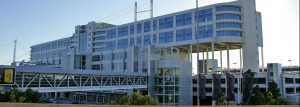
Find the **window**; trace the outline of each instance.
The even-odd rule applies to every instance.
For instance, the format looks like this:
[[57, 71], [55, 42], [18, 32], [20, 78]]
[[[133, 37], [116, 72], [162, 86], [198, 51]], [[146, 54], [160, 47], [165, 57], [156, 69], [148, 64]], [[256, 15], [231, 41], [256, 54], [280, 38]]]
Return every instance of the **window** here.
[[95, 34], [93, 35], [105, 35], [106, 33], [106, 31], [97, 31], [93, 33]]
[[223, 36], [237, 36], [241, 37], [242, 35], [243, 34], [239, 31], [218, 31], [217, 34], [218, 37]]
[[177, 43], [179, 41], [191, 40], [192, 38], [192, 29], [190, 28], [186, 28], [188, 29], [177, 30], [176, 33], [176, 39]]
[[113, 58], [112, 54], [103, 54], [102, 57], [102, 59], [100, 60], [105, 61], [109, 61], [113, 60]]
[[212, 13], [212, 9], [207, 9], [203, 10], [198, 11], [198, 13], [196, 13], [195, 17], [196, 16], [195, 20], [196, 18], [197, 20], [197, 14], [198, 16], [198, 22], [201, 22], [212, 21], [212, 15], [213, 17]]
[[114, 53], [114, 60], [126, 59], [126, 52], [121, 52], [119, 53]]
[[113, 63], [113, 70], [125, 70], [126, 68], [126, 63], [121, 63], [123, 62], [119, 63]]
[[112, 64], [101, 64], [101, 70], [111, 70], [112, 66]]
[[108, 50], [112, 50], [116, 49], [116, 41], [109, 41], [111, 42], [107, 42], [106, 45], [106, 49]]
[[135, 25], [130, 25], [130, 35], [133, 35], [134, 33]]
[[128, 39], [120, 39], [122, 40], [118, 40], [118, 49], [127, 48], [128, 46]]
[[153, 34], [153, 40], [152, 41], [154, 44], [157, 43], [157, 35], [155, 34]]
[[221, 28], [236, 28], [241, 29], [242, 27], [243, 26], [239, 23], [229, 22], [223, 22], [221, 23], [217, 23], [216, 28], [220, 29]]
[[237, 14], [220, 14], [216, 16], [216, 18], [217, 20], [226, 19], [241, 20], [241, 16]]
[[93, 52], [98, 52], [105, 51], [106, 48], [104, 47], [102, 48], [93, 48]]
[[128, 26], [126, 26], [118, 28], [118, 37], [128, 36]]
[[157, 30], [157, 20], [153, 20], [153, 31]]
[[107, 33], [107, 39], [111, 39], [116, 37], [116, 29], [110, 29], [112, 30], [108, 30]]
[[58, 46], [57, 42], [53, 42], [52, 45], [52, 49], [56, 49]]
[[140, 24], [137, 24], [137, 33], [142, 33], [142, 23], [138, 23]]
[[176, 18], [176, 25], [177, 27], [180, 26], [188, 25], [192, 23], [192, 14], [190, 13], [184, 13], [186, 14], [177, 15]]
[[144, 35], [144, 43], [143, 41], [145, 47], [146, 46], [147, 46], [151, 44], [151, 42], [150, 35]]
[[226, 5], [228, 6], [217, 6], [216, 8], [216, 12], [225, 11], [232, 11], [241, 12], [241, 8], [237, 6], [232, 6]]
[[142, 46], [142, 37], [140, 36], [138, 37], [137, 38], [137, 44], [136, 42], [137, 46]]
[[83, 35], [79, 35], [79, 52], [86, 52], [87, 50], [87, 35], [85, 34], [81, 34]]
[[98, 37], [94, 37], [94, 41], [101, 40], [105, 40], [106, 38], [106, 36], [96, 36]]
[[100, 61], [100, 56], [98, 55], [94, 55], [96, 56], [92, 56], [92, 61]]
[[105, 46], [105, 42], [95, 42], [97, 43], [93, 43], [93, 46]]
[[213, 36], [213, 25], [208, 25], [206, 26], [199, 26], [198, 29], [198, 36], [197, 36], [196, 35], [196, 39], [199, 39], [197, 38], [199, 35], [200, 37], [198, 38], [202, 39], [203, 38], [209, 38]]
[[135, 43], [134, 38], [130, 38], [130, 46], [134, 46]]
[[151, 22], [149, 20], [148, 22], [144, 22], [144, 32], [150, 32], [151, 28], [150, 29], [151, 25]]
[[171, 27], [173, 27], [173, 16], [170, 17], [159, 19], [159, 29], [173, 28]]
[[173, 33], [174, 32], [171, 31], [167, 32], [159, 33], [159, 44], [168, 43], [173, 42]]

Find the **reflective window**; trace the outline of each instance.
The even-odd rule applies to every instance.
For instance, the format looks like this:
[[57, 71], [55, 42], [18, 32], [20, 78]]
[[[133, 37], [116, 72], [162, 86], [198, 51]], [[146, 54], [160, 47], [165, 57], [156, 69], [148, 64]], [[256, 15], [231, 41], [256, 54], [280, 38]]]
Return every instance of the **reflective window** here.
[[120, 52], [118, 53], [114, 53], [114, 57], [113, 55], [114, 60], [126, 59], [127, 58], [126, 53], [127, 52]]
[[176, 25], [177, 27], [180, 26], [188, 25], [192, 23], [192, 14], [190, 13], [184, 13], [186, 14], [177, 15], [176, 18]]
[[111, 54], [103, 54], [101, 60], [102, 61], [108, 61], [113, 60], [113, 55]]
[[176, 33], [176, 41], [180, 41], [191, 40], [192, 38], [192, 29], [190, 28], [186, 28], [188, 29], [177, 30]]
[[144, 35], [144, 43], [143, 41], [144, 46], [149, 46], [147, 45], [151, 44], [151, 42], [150, 35]]
[[112, 30], [108, 30], [107, 33], [107, 39], [111, 39], [116, 37], [116, 29], [110, 29]]
[[142, 46], [142, 37], [140, 35], [138, 38], [137, 36], [137, 41], [136, 45], [138, 46]]
[[241, 16], [237, 14], [218, 14], [216, 17], [217, 20], [224, 19], [228, 19], [241, 20]]
[[113, 63], [113, 70], [125, 70], [126, 68], [126, 63], [120, 62], [122, 63]]
[[221, 23], [217, 23], [216, 28], [238, 28], [238, 29], [242, 28], [242, 27], [240, 23], [228, 22], [223, 22]]
[[196, 36], [196, 40], [197, 39], [199, 39], [197, 37], [200, 36], [200, 39], [204, 38], [208, 38], [213, 36], [213, 25], [208, 25], [206, 26], [199, 26], [198, 29], [198, 36]]
[[241, 37], [242, 35], [243, 34], [239, 31], [218, 31], [217, 34], [217, 36], [237, 36]]
[[153, 34], [153, 41], [152, 39], [153, 44], [156, 44], [157, 42], [157, 35], [155, 34]]
[[149, 20], [148, 22], [144, 22], [144, 32], [150, 32], [151, 28], [150, 29], [151, 25], [151, 22]]
[[106, 36], [96, 36], [98, 37], [94, 37], [94, 41], [101, 40], [105, 40], [106, 38]]
[[135, 25], [130, 25], [130, 35], [133, 35], [134, 33]]
[[112, 66], [112, 64], [101, 64], [101, 70], [111, 70]]
[[153, 31], [157, 30], [157, 20], [153, 20]]
[[171, 31], [169, 32], [167, 32], [159, 33], [159, 44], [168, 43], [173, 42], [173, 32]]
[[112, 50], [116, 49], [116, 41], [110, 41], [106, 43], [106, 49], [108, 50]]
[[118, 45], [118, 49], [127, 48], [128, 46], [128, 39], [127, 38], [125, 39], [118, 40], [118, 44], [116, 45]]
[[[87, 50], [87, 35], [85, 34], [81, 34], [79, 37], [79, 52], [86, 52]], [[50, 46], [51, 48], [51, 45]]]
[[130, 46], [134, 46], [135, 43], [134, 38], [130, 38]]
[[137, 33], [142, 33], [142, 23], [138, 23], [140, 24], [137, 24]]
[[[198, 22], [201, 22], [212, 21], [213, 17], [212, 13], [212, 9], [204, 9], [206, 10], [202, 10], [198, 11], [198, 13], [197, 12], [195, 16], [197, 16], [197, 13], [198, 15]], [[197, 19], [196, 17], [195, 19]]]
[[93, 46], [105, 46], [105, 42], [95, 42], [97, 43], [93, 43]]
[[118, 28], [118, 37], [127, 36], [128, 36], [128, 26], [126, 26]]
[[98, 52], [105, 51], [106, 48], [104, 47], [102, 48], [93, 48], [93, 52]]
[[159, 19], [159, 29], [161, 29], [172, 28], [173, 26], [173, 16], [169, 16], [171, 17], [167, 17], [165, 18]]
[[93, 33], [95, 34], [93, 35], [105, 35], [106, 33], [106, 31], [97, 31]]
[[223, 11], [234, 11], [241, 12], [241, 8], [237, 6], [232, 6], [226, 5], [228, 6], [217, 6], [216, 8], [216, 12]]

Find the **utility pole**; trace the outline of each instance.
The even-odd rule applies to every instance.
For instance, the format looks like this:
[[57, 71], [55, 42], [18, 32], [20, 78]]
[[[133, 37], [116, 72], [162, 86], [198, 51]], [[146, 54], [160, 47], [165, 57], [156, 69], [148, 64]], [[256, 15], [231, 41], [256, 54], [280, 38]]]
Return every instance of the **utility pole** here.
[[16, 66], [16, 50], [17, 42], [17, 38], [14, 42], [14, 46], [13, 57], [13, 66]]
[[[195, 30], [195, 34], [197, 38], [197, 42], [196, 46], [197, 52], [197, 60], [196, 58], [197, 64], [197, 104], [199, 107], [200, 103], [200, 94], [199, 96], [200, 92], [199, 88], [201, 87], [199, 87], [200, 79], [199, 63], [199, 42], [198, 27], [198, 0], [196, 0], [196, 21], [195, 19], [196, 25]], [[203, 64], [203, 61], [202, 62]]]

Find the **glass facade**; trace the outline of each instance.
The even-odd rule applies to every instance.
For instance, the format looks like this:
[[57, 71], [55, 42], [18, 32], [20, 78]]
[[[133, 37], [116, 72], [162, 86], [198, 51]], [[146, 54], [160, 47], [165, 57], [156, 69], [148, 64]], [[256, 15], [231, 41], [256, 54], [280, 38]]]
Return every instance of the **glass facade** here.
[[140, 24], [137, 24], [137, 33], [142, 33], [142, 23], [138, 23]]
[[144, 22], [144, 32], [150, 32], [151, 28], [151, 22], [149, 20], [148, 22]]
[[177, 27], [180, 26], [188, 25], [192, 23], [192, 14], [190, 13], [184, 13], [186, 14], [177, 15], [176, 18], [176, 25]]
[[[87, 52], [87, 35], [85, 34], [80, 34], [79, 39], [79, 52]], [[48, 48], [46, 49], [50, 49], [51, 45], [46, 47]]]
[[173, 31], [171, 31], [167, 32], [159, 33], [159, 44], [168, 43], [173, 42]]
[[106, 35], [106, 31], [97, 31], [93, 33], [95, 34], [93, 35]]
[[121, 49], [129, 47], [128, 46], [128, 39], [127, 38], [125, 39], [118, 40], [118, 44], [117, 45], [118, 49]]
[[243, 34], [239, 31], [218, 31], [217, 34], [217, 36], [236, 36], [241, 37], [242, 35]]
[[160, 31], [162, 29], [172, 28], [173, 26], [173, 16], [169, 16], [171, 17], [167, 17], [165, 18], [159, 19], [159, 27]]
[[176, 33], [176, 39], [177, 43], [179, 41], [191, 40], [192, 38], [192, 28], [186, 28], [188, 29], [177, 30]]
[[135, 44], [134, 38], [130, 38], [130, 46], [134, 46]]
[[157, 35], [155, 34], [153, 34], [153, 40], [152, 41], [154, 44], [157, 43]]
[[138, 46], [142, 46], [142, 36], [138, 36], [137, 38], [137, 42], [136, 45]]
[[130, 35], [133, 35], [134, 33], [135, 25], [130, 25]]
[[116, 41], [110, 41], [106, 43], [106, 50], [115, 50], [116, 48]]
[[118, 28], [118, 37], [128, 36], [128, 26], [126, 26]]
[[216, 12], [225, 11], [232, 11], [241, 12], [241, 8], [237, 6], [223, 5], [225, 6], [217, 6], [216, 8]]
[[223, 22], [221, 23], [217, 23], [216, 26], [217, 29], [224, 28], [234, 28], [241, 29], [242, 27], [243, 26], [239, 23], [229, 22]]
[[197, 18], [196, 18], [198, 14], [198, 21], [199, 22], [201, 22], [212, 21], [213, 17], [213, 14], [212, 9], [206, 9], [202, 10], [199, 10], [197, 14], [195, 15], [195, 19], [197, 19]]
[[116, 37], [116, 29], [110, 29], [112, 30], [108, 30], [107, 33], [107, 39], [111, 39]]
[[218, 14], [216, 17], [217, 20], [227, 19], [236, 20], [241, 20], [241, 16], [237, 14]]
[[100, 40], [105, 40], [106, 38], [106, 36], [96, 36], [98, 37], [94, 37], [94, 39], [95, 41]]
[[198, 36], [196, 36], [196, 38], [197, 40], [199, 36], [199, 39], [205, 38], [209, 38], [213, 36], [213, 25], [208, 25], [206, 26], [199, 26], [198, 29]]
[[143, 43], [145, 47], [146, 46], [147, 46], [151, 44], [151, 39], [150, 35], [144, 35]]
[[153, 31], [156, 31], [157, 29], [157, 20], [153, 20]]

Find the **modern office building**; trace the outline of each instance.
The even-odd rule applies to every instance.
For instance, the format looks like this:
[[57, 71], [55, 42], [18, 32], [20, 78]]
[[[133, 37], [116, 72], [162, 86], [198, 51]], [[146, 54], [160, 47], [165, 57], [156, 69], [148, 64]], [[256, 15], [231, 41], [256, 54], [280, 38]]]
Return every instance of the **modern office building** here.
[[[243, 71], [249, 70], [256, 72], [256, 76], [260, 78], [266, 78], [266, 74], [261, 74], [259, 70], [259, 49], [263, 47], [261, 17], [261, 13], [256, 11], [255, 0], [240, 0], [232, 2], [221, 3], [210, 5], [165, 15], [137, 21], [121, 25], [114, 25], [106, 23], [100, 23], [90, 22], [85, 25], [79, 25], [75, 27], [75, 32], [73, 36], [45, 43], [35, 45], [31, 47], [31, 62], [37, 65], [69, 69], [94, 70], [99, 71], [138, 72], [148, 74], [148, 94], [154, 97], [163, 105], [192, 105], [195, 94], [195, 89], [193, 92], [193, 84], [192, 63], [198, 63], [197, 73], [207, 75], [206, 79], [211, 79], [213, 73], [221, 73], [224, 79], [223, 72], [230, 69], [230, 51], [235, 50], [240, 50], [240, 55], [235, 57], [240, 58], [240, 66]], [[206, 82], [207, 96], [211, 96], [211, 83]], [[193, 62], [192, 54], [198, 53], [197, 57], [199, 61]], [[219, 60], [215, 59], [216, 55], [220, 56]], [[233, 75], [235, 78], [239, 76], [238, 73]], [[223, 66], [224, 59], [227, 66]], [[235, 105], [241, 101], [236, 100]], [[227, 88], [225, 87], [222, 82], [222, 88]]]

